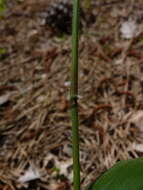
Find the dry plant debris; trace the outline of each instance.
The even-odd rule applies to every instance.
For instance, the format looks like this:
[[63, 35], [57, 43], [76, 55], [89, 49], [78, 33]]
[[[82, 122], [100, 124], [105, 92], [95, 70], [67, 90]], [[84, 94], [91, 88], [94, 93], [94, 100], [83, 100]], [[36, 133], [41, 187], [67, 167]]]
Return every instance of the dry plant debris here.
[[[39, 16], [48, 4], [47, 1], [26, 0], [20, 3], [12, 0], [5, 17], [1, 19], [0, 31], [1, 35], [0, 42], [0, 72], [0, 189], [11, 190], [19, 189], [40, 190], [70, 190], [72, 185], [71, 131], [69, 97], [71, 50], [71, 36], [69, 35], [59, 37], [55, 33], [50, 31], [48, 26], [41, 26], [40, 20]], [[143, 109], [143, 52], [142, 47], [143, 37], [142, 24], [140, 21], [143, 15], [143, 4], [141, 0], [135, 1], [106, 0], [102, 1], [93, 1], [93, 11], [95, 11], [97, 16], [96, 21], [89, 28], [85, 28], [80, 38], [79, 56], [80, 54], [79, 93], [80, 135], [81, 167], [82, 188], [119, 160], [143, 156], [143, 131], [142, 127]], [[140, 29], [138, 34], [127, 40], [122, 37], [120, 30], [122, 23], [131, 19], [135, 22]]]

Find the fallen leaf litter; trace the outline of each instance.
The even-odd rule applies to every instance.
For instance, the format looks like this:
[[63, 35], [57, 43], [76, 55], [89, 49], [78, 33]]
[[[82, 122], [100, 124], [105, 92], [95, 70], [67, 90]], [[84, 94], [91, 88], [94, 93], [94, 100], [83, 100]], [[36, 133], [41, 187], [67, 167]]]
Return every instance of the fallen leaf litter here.
[[[70, 109], [69, 102], [69, 96], [71, 52], [71, 35], [61, 38], [47, 29], [40, 25], [38, 16], [43, 8], [44, 0], [40, 1], [33, 0], [29, 1], [24, 0], [21, 4], [15, 4], [10, 15], [2, 19], [0, 29], [1, 34], [0, 47], [7, 51], [5, 56], [0, 57], [0, 148], [0, 185], [2, 189], [23, 189], [70, 190], [72, 181], [72, 163]], [[143, 5], [142, 1], [133, 1], [128, 10], [129, 1], [104, 1], [103, 5], [95, 7], [98, 14], [95, 24], [84, 30], [80, 38], [79, 53], [80, 70], [79, 75], [79, 105], [80, 127], [81, 172], [82, 188], [119, 160], [124, 159], [128, 159], [142, 156], [143, 152], [142, 115], [143, 103], [143, 80], [142, 76], [143, 70], [142, 37], [142, 25], [139, 20], [143, 14]], [[140, 29], [138, 34], [134, 36], [129, 35], [131, 39], [125, 39], [120, 29], [125, 20], [129, 20], [130, 17]], [[100, 2], [101, 1], [97, 1], [97, 6]]]

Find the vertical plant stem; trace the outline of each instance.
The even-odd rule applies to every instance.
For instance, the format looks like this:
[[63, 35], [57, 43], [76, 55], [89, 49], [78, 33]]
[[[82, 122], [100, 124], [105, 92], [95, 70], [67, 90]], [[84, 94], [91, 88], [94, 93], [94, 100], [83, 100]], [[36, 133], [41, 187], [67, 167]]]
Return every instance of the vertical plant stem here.
[[70, 91], [71, 109], [72, 128], [72, 137], [73, 155], [73, 181], [74, 185], [73, 186], [73, 190], [80, 190], [80, 174], [79, 147], [79, 137], [78, 124], [79, 126], [78, 117], [78, 100], [77, 102], [78, 96], [78, 36], [79, 18], [79, 0], [73, 0], [73, 8], [72, 27], [72, 59], [71, 78], [71, 87]]

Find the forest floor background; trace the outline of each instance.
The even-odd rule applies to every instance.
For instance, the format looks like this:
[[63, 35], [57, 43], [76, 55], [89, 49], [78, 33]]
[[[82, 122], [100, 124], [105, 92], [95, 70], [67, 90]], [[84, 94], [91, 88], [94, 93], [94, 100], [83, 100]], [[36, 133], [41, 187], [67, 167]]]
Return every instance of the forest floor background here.
[[[66, 35], [58, 36], [46, 26], [41, 26], [39, 15], [49, 5], [43, 0], [27, 0], [19, 2], [12, 0], [8, 5], [9, 7], [6, 12], [0, 19], [0, 189], [7, 190], [23, 189], [36, 190], [70, 190], [72, 185], [71, 128], [69, 98], [70, 75], [71, 59], [71, 35]], [[79, 51], [79, 103], [80, 135], [81, 179], [82, 189], [115, 163], [120, 160], [133, 158], [143, 156], [143, 29], [143, 4], [141, 0], [109, 1], [93, 0], [94, 4], [93, 11], [96, 12], [96, 22], [84, 29], [80, 36]]]

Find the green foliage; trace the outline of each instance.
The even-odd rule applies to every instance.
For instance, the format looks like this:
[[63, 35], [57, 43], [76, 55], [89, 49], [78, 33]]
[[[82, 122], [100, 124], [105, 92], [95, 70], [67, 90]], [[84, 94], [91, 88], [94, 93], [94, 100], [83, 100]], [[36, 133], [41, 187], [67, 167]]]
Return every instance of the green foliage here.
[[5, 57], [6, 59], [6, 57], [8, 53], [6, 48], [0, 48], [0, 60], [3, 60]]
[[129, 160], [123, 161], [121, 161], [116, 164], [106, 172], [94, 183], [89, 186], [87, 190], [143, 190], [143, 158], [138, 158], [136, 159]]
[[84, 0], [84, 6], [86, 9], [90, 9], [91, 7], [91, 0]]
[[56, 167], [55, 167], [51, 170], [54, 172], [58, 173], [59, 174], [60, 173], [60, 169]]
[[5, 11], [6, 7], [6, 0], [0, 0], [0, 13], [4, 11]]
[[0, 48], [0, 55], [2, 55], [6, 53], [8, 51], [4, 48]]
[[139, 39], [141, 44], [142, 42], [143, 44], [143, 37], [142, 37]]

